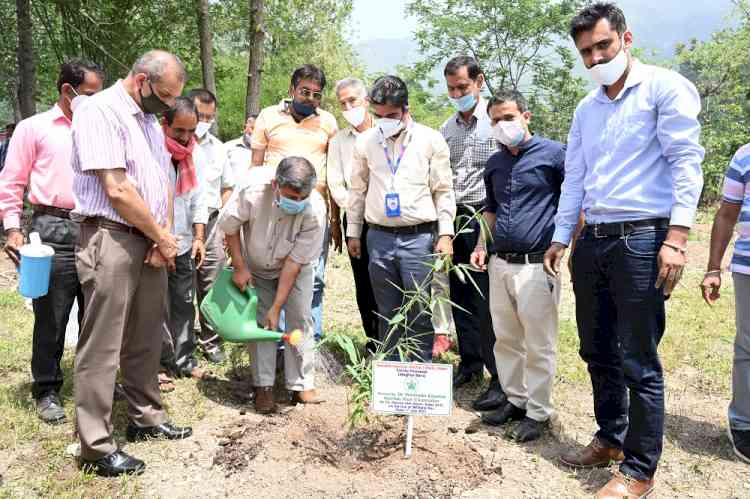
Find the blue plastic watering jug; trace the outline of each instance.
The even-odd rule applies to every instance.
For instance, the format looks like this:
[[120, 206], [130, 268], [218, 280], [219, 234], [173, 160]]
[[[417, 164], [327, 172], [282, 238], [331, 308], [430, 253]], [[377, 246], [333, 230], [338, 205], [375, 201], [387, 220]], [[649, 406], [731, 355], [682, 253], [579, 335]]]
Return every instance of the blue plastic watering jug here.
[[29, 235], [30, 243], [23, 246], [19, 249], [21, 256], [19, 286], [19, 291], [22, 296], [29, 298], [36, 298], [47, 295], [48, 291], [54, 251], [52, 247], [42, 244], [39, 234], [34, 232]]

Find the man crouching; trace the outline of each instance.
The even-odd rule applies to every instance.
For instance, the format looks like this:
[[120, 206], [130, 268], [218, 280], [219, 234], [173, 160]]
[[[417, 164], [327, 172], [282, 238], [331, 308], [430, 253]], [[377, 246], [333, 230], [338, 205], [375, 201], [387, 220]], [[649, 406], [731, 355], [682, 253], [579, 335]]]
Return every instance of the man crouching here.
[[[273, 168], [255, 168], [250, 172], [245, 187], [235, 192], [219, 215], [218, 224], [225, 233], [234, 269], [233, 282], [243, 292], [248, 285], [255, 288], [258, 298], [258, 324], [269, 330], [278, 330], [281, 310], [285, 310], [285, 328], [288, 333], [298, 329], [303, 332], [303, 339], [298, 346], [285, 345], [284, 354], [286, 388], [293, 393], [293, 402], [304, 403], [317, 402], [314, 387], [314, 342], [311, 311], [313, 275], [312, 263], [317, 261], [321, 250], [326, 209], [322, 197], [312, 189], [317, 183], [315, 170], [309, 161], [300, 157], [287, 157], [278, 164], [274, 179]], [[255, 406], [258, 413], [271, 413], [277, 408], [272, 394], [275, 379], [277, 343], [273, 342], [249, 343], [252, 362], [251, 369], [255, 391]]]

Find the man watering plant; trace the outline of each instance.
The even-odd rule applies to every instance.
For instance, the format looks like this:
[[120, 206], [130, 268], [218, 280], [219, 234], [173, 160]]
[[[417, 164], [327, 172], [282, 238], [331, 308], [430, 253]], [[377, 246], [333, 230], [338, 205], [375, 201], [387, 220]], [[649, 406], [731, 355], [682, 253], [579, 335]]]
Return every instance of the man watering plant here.
[[[307, 159], [292, 156], [282, 160], [276, 169], [254, 168], [248, 173], [249, 181], [231, 197], [219, 216], [218, 225], [225, 233], [234, 269], [233, 282], [242, 291], [248, 286], [254, 287], [258, 297], [258, 324], [269, 330], [277, 330], [282, 307], [285, 312], [285, 329], [289, 332], [299, 329], [304, 333], [300, 345], [284, 348], [286, 388], [292, 392], [294, 403], [318, 403], [314, 387], [314, 340], [312, 312], [313, 263], [317, 261], [321, 251], [325, 221], [324, 200], [314, 189], [317, 179], [314, 167]], [[256, 412], [272, 413], [276, 407], [273, 395], [276, 367], [277, 344], [273, 342], [250, 343]]]

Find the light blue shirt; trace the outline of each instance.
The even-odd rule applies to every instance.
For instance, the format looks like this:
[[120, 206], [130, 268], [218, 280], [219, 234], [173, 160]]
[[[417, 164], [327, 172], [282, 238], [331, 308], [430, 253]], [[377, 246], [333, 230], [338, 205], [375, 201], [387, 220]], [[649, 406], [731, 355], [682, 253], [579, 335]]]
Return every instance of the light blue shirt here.
[[[179, 196], [174, 196], [174, 209], [172, 233], [179, 238], [178, 243], [178, 255], [183, 255], [192, 249], [193, 237], [193, 224], [207, 224], [208, 218], [208, 208], [206, 204], [206, 196], [202, 195], [200, 184], [193, 189]], [[173, 193], [176, 186], [178, 175], [176, 169], [170, 160], [170, 180]]]
[[587, 95], [577, 106], [568, 139], [564, 181], [556, 219], [556, 228], [552, 240], [566, 245], [570, 243], [582, 208], [587, 224], [619, 222], [655, 218], [670, 218], [670, 224], [691, 228], [703, 183], [701, 164], [705, 151], [699, 143], [700, 125], [697, 118], [702, 106], [695, 86], [677, 72], [634, 61], [622, 91], [611, 101], [601, 86]]

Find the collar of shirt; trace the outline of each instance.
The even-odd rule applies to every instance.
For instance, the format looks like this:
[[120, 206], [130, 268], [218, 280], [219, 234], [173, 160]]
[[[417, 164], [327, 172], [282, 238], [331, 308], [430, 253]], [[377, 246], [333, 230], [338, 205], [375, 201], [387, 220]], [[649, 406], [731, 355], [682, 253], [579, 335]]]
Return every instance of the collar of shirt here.
[[64, 114], [62, 110], [56, 102], [49, 111], [51, 117], [53, 122], [60, 120], [65, 122], [69, 128], [72, 124], [71, 120], [67, 118]]
[[138, 105], [135, 101], [128, 93], [124, 86], [123, 80], [119, 79], [114, 85], [116, 93], [131, 114], [136, 115], [140, 114], [143, 117], [151, 116], [155, 119], [154, 115], [147, 115]]
[[457, 111], [454, 113], [453, 117], [456, 123], [461, 126], [471, 126], [478, 122], [482, 120], [489, 119], [487, 112], [487, 103], [485, 99], [480, 95], [474, 110], [471, 117], [470, 123], [466, 123], [461, 115], [461, 113]]
[[[290, 107], [292, 103], [292, 99], [283, 99], [279, 104], [279, 112], [288, 116], [292, 117], [291, 110], [290, 112]], [[315, 108], [314, 113], [307, 117], [303, 118], [300, 122], [320, 115], [319, 108]]]
[[631, 67], [622, 90], [618, 94], [613, 100], [608, 97], [604, 86], [600, 86], [594, 99], [604, 103], [611, 103], [620, 100], [630, 88], [634, 87], [645, 81], [649, 77], [647, 67], [638, 60], [633, 58]]
[[[535, 144], [541, 139], [536, 135], [532, 135], [529, 139], [518, 146], [517, 148], [521, 153], [527, 150]], [[508, 153], [512, 155], [512, 154], [507, 146], [501, 144], [501, 149]]]

